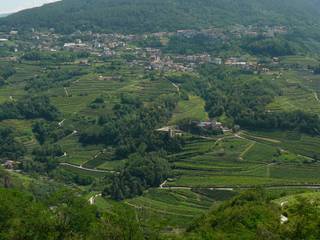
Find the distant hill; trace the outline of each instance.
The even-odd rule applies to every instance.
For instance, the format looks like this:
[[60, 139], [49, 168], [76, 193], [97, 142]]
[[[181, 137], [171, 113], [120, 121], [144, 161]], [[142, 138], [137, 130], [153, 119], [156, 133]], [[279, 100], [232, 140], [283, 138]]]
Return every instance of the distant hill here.
[[6, 17], [10, 15], [11, 14], [0, 14], [0, 18]]
[[59, 2], [48, 4], [40, 7], [19, 12], [0, 20], [1, 27], [29, 28], [33, 27], [54, 28], [58, 31], [66, 33], [78, 30], [88, 30], [108, 32], [115, 32], [136, 33], [147, 32], [170, 31], [179, 29], [200, 28], [214, 26], [223, 26], [233, 24], [281, 24], [295, 27], [304, 28], [316, 27], [320, 26], [320, 0], [233, 0], [64, 0]]

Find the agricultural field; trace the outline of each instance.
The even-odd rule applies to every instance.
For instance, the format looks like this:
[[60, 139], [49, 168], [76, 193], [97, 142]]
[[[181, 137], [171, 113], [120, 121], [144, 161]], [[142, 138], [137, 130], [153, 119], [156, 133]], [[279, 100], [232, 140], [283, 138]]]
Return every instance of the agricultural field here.
[[[309, 140], [305, 144], [312, 150], [311, 140], [313, 141], [317, 140], [303, 134], [299, 140], [294, 140], [295, 133], [287, 133], [286, 137], [288, 141], [270, 135], [264, 136], [260, 134], [259, 136], [250, 132], [244, 132], [234, 136], [230, 136], [209, 140], [200, 139], [194, 140], [190, 140], [182, 152], [171, 157], [170, 159], [173, 163], [175, 172], [177, 177], [166, 184], [169, 186], [200, 187], [236, 187], [261, 186], [312, 184], [320, 184], [320, 175], [318, 174], [320, 167], [319, 163], [312, 163], [312, 156], [304, 155], [305, 151], [301, 152], [303, 148], [300, 144], [301, 139]], [[288, 142], [299, 144], [298, 148]], [[320, 151], [317, 147], [312, 151]], [[317, 142], [313, 145], [319, 146]]]
[[286, 65], [296, 65], [304, 67], [313, 66], [317, 66], [318, 64], [318, 60], [313, 57], [307, 56], [285, 56], [280, 58], [280, 63]]
[[[236, 186], [298, 184], [303, 182], [315, 184], [319, 182], [319, 175], [314, 172], [320, 167], [313, 161], [320, 156], [319, 148], [320, 138], [293, 132], [249, 132], [243, 131], [238, 135], [228, 134], [206, 138], [194, 136], [188, 136], [181, 152], [169, 155], [168, 159], [172, 165], [175, 177], [166, 185], [171, 186], [204, 187], [225, 186]], [[110, 154], [101, 159], [99, 155], [106, 150], [104, 145], [84, 145], [78, 142], [77, 121], [82, 118], [96, 120], [96, 115], [110, 113], [122, 94], [129, 94], [139, 98], [146, 104], [157, 96], [176, 93], [177, 89], [172, 83], [164, 78], [148, 79], [142, 68], [133, 68], [129, 66], [121, 65], [116, 71], [110, 67], [110, 63], [96, 64], [79, 67], [87, 73], [71, 79], [69, 84], [62, 86], [55, 86], [42, 92], [49, 95], [52, 102], [62, 113], [63, 125], [72, 128], [75, 132], [57, 141], [66, 154], [59, 159], [59, 163], [65, 163], [86, 168], [113, 171], [118, 169], [125, 165], [126, 159], [113, 159], [113, 149], [109, 150]], [[275, 98], [273, 102], [266, 107], [270, 111], [289, 111], [302, 110], [314, 113], [320, 113], [320, 104], [318, 97], [318, 78], [300, 70], [284, 72], [279, 80], [283, 95]], [[30, 78], [37, 74], [42, 76], [47, 70], [40, 63], [27, 61], [20, 64], [16, 63], [16, 73], [6, 81], [9, 83], [0, 89], [0, 102], [12, 101], [30, 93], [25, 88], [25, 80]], [[208, 120], [208, 113], [204, 110], [205, 102], [201, 97], [190, 94], [188, 100], [180, 99], [167, 125], [173, 125], [183, 120], [188, 119], [203, 121]], [[30, 154], [34, 147], [38, 145], [31, 130], [34, 120], [9, 120], [1, 122], [1, 125], [14, 127], [18, 132], [19, 138], [27, 147]], [[315, 59], [283, 58], [281, 64], [293, 65], [299, 62], [304, 66], [308, 64], [315, 64]], [[105, 104], [102, 108], [91, 108], [90, 104], [98, 97], [103, 97]], [[254, 75], [250, 78], [240, 75], [238, 81], [243, 83], [258, 80]], [[85, 173], [86, 169], [80, 169], [70, 166], [63, 166], [63, 168], [79, 173]], [[62, 64], [60, 68], [66, 70], [77, 69], [76, 65]], [[105, 67], [102, 72], [96, 72], [101, 66]], [[270, 80], [271, 76], [263, 75], [262, 78]], [[89, 175], [101, 176], [102, 174], [89, 173]]]
[[142, 196], [127, 200], [123, 203], [135, 209], [139, 217], [144, 224], [165, 232], [173, 232], [181, 230], [187, 226], [196, 218], [201, 216], [206, 211], [210, 209], [212, 205], [216, 205], [236, 195], [236, 192], [223, 190], [199, 190], [177, 189], [151, 189]]
[[188, 100], [182, 100], [179, 102], [177, 107], [170, 121], [169, 120], [169, 125], [173, 125], [184, 120], [188, 120], [192, 119], [193, 120], [204, 121], [208, 120], [208, 115], [204, 109], [205, 105], [205, 104], [204, 100], [197, 96], [193, 96], [191, 95]]
[[283, 111], [290, 112], [298, 110], [313, 113], [320, 113], [320, 101], [318, 96], [319, 92], [319, 77], [315, 76], [304, 70], [302, 71], [289, 71], [283, 72], [280, 80], [282, 93], [281, 92], [281, 96], [276, 97], [272, 103], [267, 106], [267, 110], [271, 111]]

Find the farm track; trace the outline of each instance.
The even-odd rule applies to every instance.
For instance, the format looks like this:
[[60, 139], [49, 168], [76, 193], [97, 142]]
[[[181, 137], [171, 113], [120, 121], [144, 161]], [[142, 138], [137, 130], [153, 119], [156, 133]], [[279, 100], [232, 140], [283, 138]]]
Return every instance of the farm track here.
[[101, 197], [103, 195], [101, 194], [97, 194], [93, 196], [87, 201], [91, 204], [89, 205], [94, 205], [96, 201], [97, 196], [98, 197]]
[[320, 103], [320, 100], [318, 96], [317, 92], [314, 92], [314, 96], [316, 100], [316, 101]]
[[105, 173], [117, 173], [116, 171], [106, 170], [92, 169], [81, 166], [83, 165], [78, 165], [67, 163], [60, 163], [60, 165], [65, 166], [67, 166], [83, 170], [92, 172]]
[[[253, 189], [256, 187], [254, 186], [247, 186], [239, 187], [235, 186], [215, 187], [198, 187], [178, 186], [162, 186], [162, 188], [160, 189], [167, 190], [186, 190], [199, 189], [216, 190], [233, 191], [238, 190]], [[320, 189], [320, 185], [314, 185], [310, 184], [304, 185], [298, 185], [291, 184], [293, 185], [273, 185], [261, 186], [265, 189], [313, 189], [315, 190]]]

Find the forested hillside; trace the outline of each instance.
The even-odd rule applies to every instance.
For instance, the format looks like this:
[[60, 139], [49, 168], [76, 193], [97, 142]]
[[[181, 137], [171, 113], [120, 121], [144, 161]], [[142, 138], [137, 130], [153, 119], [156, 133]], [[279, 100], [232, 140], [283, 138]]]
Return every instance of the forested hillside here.
[[318, 16], [320, 12], [319, 0], [287, 0], [281, 1], [273, 0], [267, 1], [255, 0], [168, 0], [64, 0], [63, 1], [46, 5], [42, 7], [23, 11], [9, 16], [1, 21], [3, 27], [37, 27], [54, 28], [61, 32], [72, 32], [76, 30], [84, 30], [114, 32], [128, 32], [132, 33], [145, 32], [172, 31], [172, 30], [209, 27], [214, 26], [223, 26], [231, 24], [280, 24], [309, 30], [320, 23]]

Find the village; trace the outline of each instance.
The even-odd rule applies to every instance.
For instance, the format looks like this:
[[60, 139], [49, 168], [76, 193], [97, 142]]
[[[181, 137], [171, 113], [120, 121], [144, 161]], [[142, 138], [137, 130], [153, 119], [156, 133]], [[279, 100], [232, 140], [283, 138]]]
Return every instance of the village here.
[[[238, 38], [262, 36], [271, 38], [280, 34], [286, 34], [288, 30], [282, 26], [268, 26], [260, 27], [236, 25], [228, 29], [223, 30], [218, 28], [199, 30], [179, 30], [175, 32], [162, 32], [138, 35], [129, 35], [113, 33], [109, 34], [77, 31], [67, 37], [61, 34], [56, 33], [53, 28], [48, 31], [39, 31], [32, 29], [27, 33], [20, 33], [15, 30], [5, 33], [0, 33], [0, 48], [8, 48], [11, 52], [15, 53], [14, 57], [7, 58], [7, 60], [16, 61], [21, 57], [20, 52], [33, 51], [49, 52], [53, 53], [63, 51], [79, 53], [83, 52], [88, 53], [90, 57], [76, 60], [74, 64], [89, 64], [89, 62], [101, 61], [114, 58], [125, 58], [128, 64], [133, 66], [137, 65], [145, 67], [146, 70], [154, 70], [164, 72], [174, 71], [179, 72], [192, 72], [197, 66], [209, 63], [219, 65], [223, 65], [240, 68], [256, 72], [263, 71], [269, 71], [266, 67], [259, 64], [257, 60], [246, 55], [234, 56], [221, 56], [206, 52], [191, 54], [174, 54], [164, 51], [165, 46], [172, 37], [180, 37], [188, 39], [196, 36], [205, 37], [212, 40], [213, 45], [216, 42], [228, 43], [231, 39]], [[157, 46], [151, 46], [140, 44], [151, 40], [158, 40], [163, 45]], [[25, 41], [27, 35], [30, 41]]]

